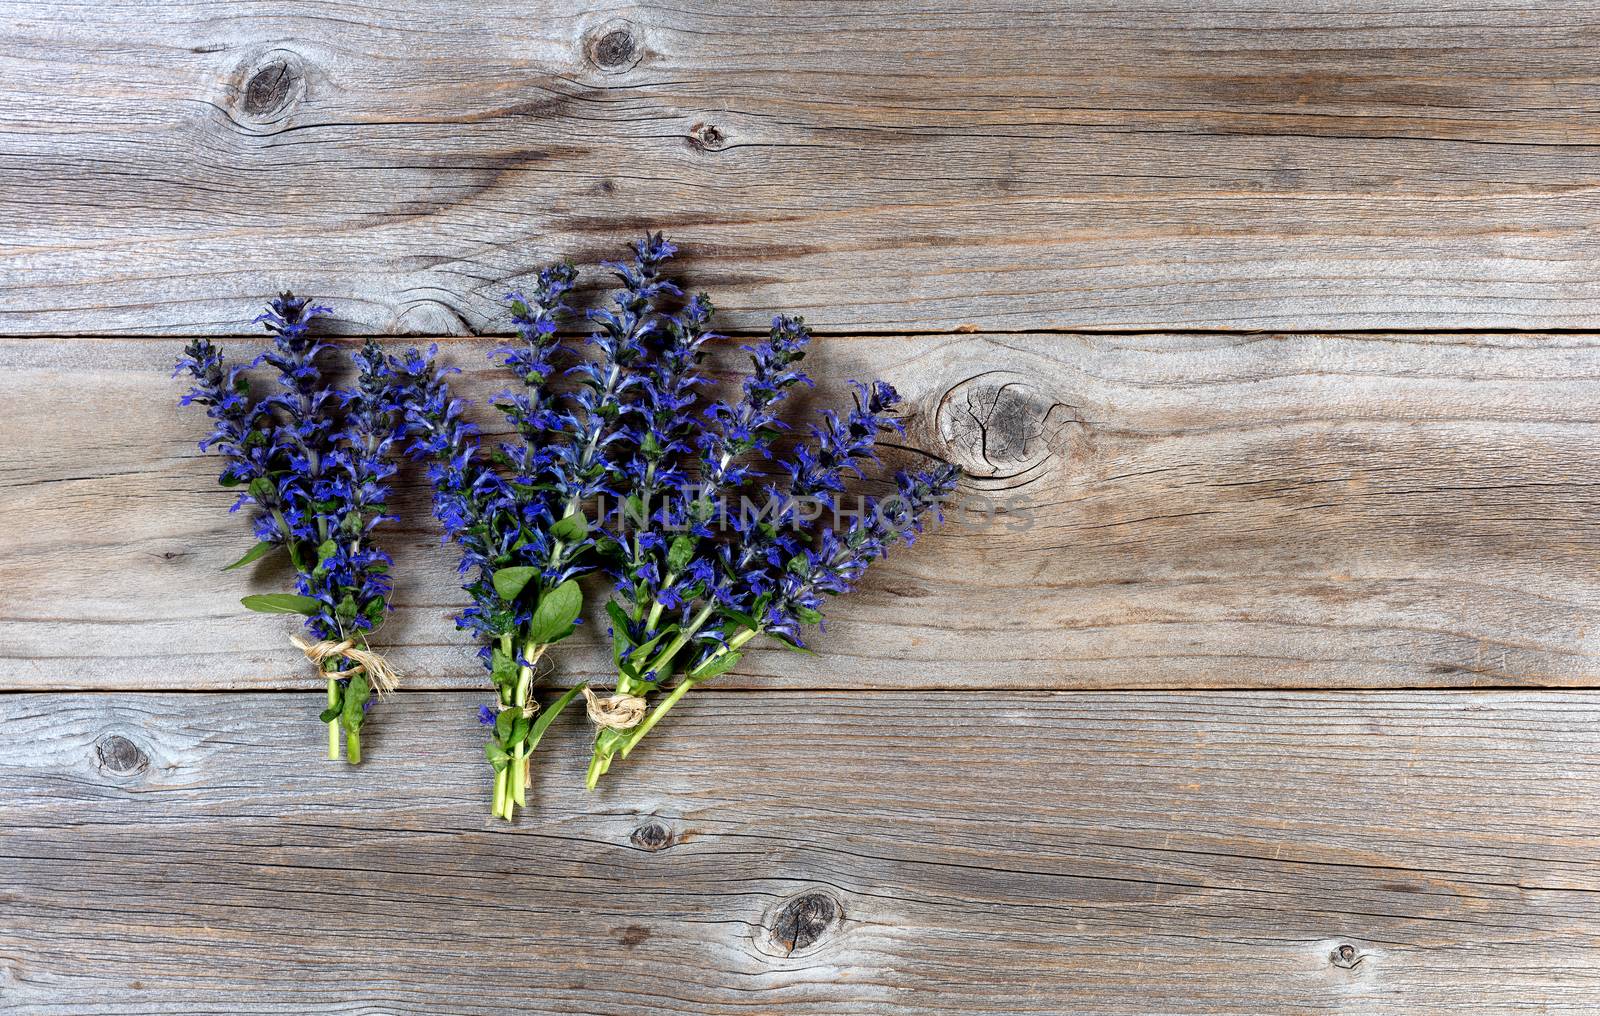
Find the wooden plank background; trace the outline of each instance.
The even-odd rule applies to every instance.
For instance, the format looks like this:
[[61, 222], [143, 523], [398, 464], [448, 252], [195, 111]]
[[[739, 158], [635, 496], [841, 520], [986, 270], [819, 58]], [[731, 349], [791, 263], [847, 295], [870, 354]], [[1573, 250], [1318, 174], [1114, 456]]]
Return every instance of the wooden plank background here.
[[12, 1011], [41, 1014], [576, 1012], [648, 1014], [935, 1012], [990, 1013], [1584, 1012], [1600, 991], [1592, 803], [1600, 789], [1600, 695], [1502, 691], [1465, 693], [947, 693], [918, 696], [818, 692], [691, 695], [671, 735], [640, 749], [595, 796], [582, 791], [584, 735], [565, 726], [537, 780], [538, 818], [505, 830], [486, 815], [470, 693], [409, 693], [372, 737], [371, 772], [314, 763], [321, 731], [301, 717], [316, 695], [19, 695], [0, 700], [0, 813], [8, 857], [0, 872], [0, 980]]
[[[7, 1014], [392, 1013], [1591, 1013], [1600, 1009], [1599, 597], [1600, 247], [1596, 247], [1600, 4], [1555, 2], [1082, 4], [852, 3], [226, 3], [136, 1], [120, 4], [0, 3], [0, 1011]], [[717, 299], [724, 331], [747, 333], [780, 309], [817, 323], [818, 406], [848, 377], [886, 376], [908, 396], [908, 429], [891, 462], [948, 459], [966, 468], [963, 511], [836, 606], [816, 660], [762, 651], [700, 693], [595, 796], [581, 792], [582, 729], [559, 724], [522, 821], [489, 823], [475, 709], [481, 673], [448, 617], [460, 600], [414, 479], [389, 538], [404, 568], [390, 640], [409, 691], [382, 709], [360, 772], [320, 762], [315, 698], [280, 620], [243, 615], [236, 598], [283, 578], [218, 573], [248, 542], [167, 374], [185, 334], [240, 335], [267, 295], [287, 285], [336, 306], [335, 331], [437, 340], [479, 399], [501, 384], [483, 358], [506, 326], [499, 296], [552, 256], [590, 265], [648, 227], [684, 244], [683, 274]], [[551, 686], [601, 672], [595, 644], [562, 652]]]

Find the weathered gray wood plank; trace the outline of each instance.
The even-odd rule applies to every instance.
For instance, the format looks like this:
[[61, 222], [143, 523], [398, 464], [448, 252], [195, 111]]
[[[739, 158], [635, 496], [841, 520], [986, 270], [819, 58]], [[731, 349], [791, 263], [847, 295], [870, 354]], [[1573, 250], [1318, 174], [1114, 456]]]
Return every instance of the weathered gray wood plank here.
[[0, 48], [0, 335], [228, 331], [266, 294], [287, 284], [336, 298], [351, 330], [457, 333], [505, 326], [498, 301], [507, 285], [555, 254], [592, 262], [644, 227], [664, 227], [688, 246], [698, 275], [743, 326], [787, 308], [834, 329], [1216, 328], [1593, 327], [1600, 319], [1593, 83], [1600, 72], [1596, 3], [1554, 2], [1347, 3], [1315, 10], [1288, 0], [1014, 4], [648, 3], [603, 9], [567, 1], [316, 5], [172, 3], [0, 3]]
[[[840, 687], [1122, 687], [1588, 685], [1600, 678], [1600, 547], [1593, 455], [1600, 442], [1600, 341], [1590, 336], [1014, 336], [824, 339], [808, 361], [829, 391], [848, 377], [887, 376], [911, 407], [904, 444], [968, 466], [967, 494], [1016, 500], [1010, 515], [958, 512], [947, 527], [887, 561], [858, 594], [835, 603], [819, 659], [753, 652], [726, 683]], [[172, 405], [179, 386], [168, 378], [174, 340], [93, 340], [0, 342], [0, 590], [0, 686], [17, 689], [302, 687], [304, 663], [286, 642], [291, 623], [242, 611], [239, 594], [283, 588], [283, 572], [220, 573], [250, 542], [210, 461], [195, 452], [204, 417]], [[399, 615], [383, 636], [413, 687], [476, 686], [481, 672], [447, 617], [460, 603], [451, 551], [438, 546], [420, 489], [399, 499], [410, 521], [389, 537], [400, 558]], [[483, 398], [502, 388], [502, 372], [485, 366], [486, 341], [449, 343], [465, 394]], [[566, 682], [605, 663], [594, 633], [563, 646], [552, 681]]]
[[364, 769], [320, 762], [314, 695], [10, 695], [0, 702], [0, 1011], [37, 1016], [230, 1013], [450, 1014], [569, 1013], [1210, 1013], [1588, 1013], [1600, 1008], [1600, 875], [1592, 835], [1600, 814], [1600, 695], [1591, 692], [1079, 694], [700, 693], [594, 797], [580, 790], [584, 733], [564, 722], [544, 754], [530, 811], [514, 829], [490, 824], [472, 694], [404, 694], [377, 716]]

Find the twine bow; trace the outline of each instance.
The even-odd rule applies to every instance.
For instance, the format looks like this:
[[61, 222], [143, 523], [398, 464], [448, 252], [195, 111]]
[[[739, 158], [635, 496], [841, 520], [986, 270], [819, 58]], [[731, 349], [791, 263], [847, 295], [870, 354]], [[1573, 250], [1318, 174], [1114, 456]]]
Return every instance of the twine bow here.
[[324, 672], [331, 677], [348, 677], [364, 672], [373, 689], [380, 695], [393, 691], [398, 686], [399, 676], [382, 656], [366, 648], [358, 647], [351, 638], [342, 641], [324, 640], [314, 643], [307, 642], [297, 635], [291, 637], [291, 641], [320, 671], [326, 661], [333, 658], [343, 658], [355, 664], [351, 669]]
[[646, 698], [624, 694], [614, 694], [603, 698], [595, 695], [587, 685], [582, 689], [586, 702], [586, 711], [589, 719], [599, 727], [616, 730], [628, 730], [637, 726], [644, 718], [647, 706]]

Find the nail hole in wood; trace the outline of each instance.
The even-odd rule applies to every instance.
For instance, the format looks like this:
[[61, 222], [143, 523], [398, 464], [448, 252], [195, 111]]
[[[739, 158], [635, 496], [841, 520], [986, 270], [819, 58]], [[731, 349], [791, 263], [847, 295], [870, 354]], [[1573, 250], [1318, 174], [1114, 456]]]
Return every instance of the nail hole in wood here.
[[1353, 946], [1347, 943], [1340, 945], [1333, 949], [1330, 955], [1330, 961], [1333, 966], [1343, 969], [1352, 969], [1361, 963], [1363, 958], [1358, 950]]

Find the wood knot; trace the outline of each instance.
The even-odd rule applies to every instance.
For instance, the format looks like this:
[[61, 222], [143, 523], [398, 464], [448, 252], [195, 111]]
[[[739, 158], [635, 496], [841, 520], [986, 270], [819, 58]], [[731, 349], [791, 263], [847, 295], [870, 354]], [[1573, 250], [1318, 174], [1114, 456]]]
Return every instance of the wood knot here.
[[808, 892], [788, 901], [777, 910], [770, 922], [768, 936], [770, 943], [779, 954], [787, 956], [810, 947], [822, 940], [843, 917], [842, 906], [832, 897], [824, 892]]
[[657, 822], [649, 822], [635, 829], [630, 837], [630, 842], [637, 848], [652, 852], [661, 850], [672, 845], [674, 838], [671, 831], [665, 826]]
[[690, 129], [689, 142], [692, 147], [700, 151], [717, 151], [724, 147], [726, 139], [722, 131], [714, 124], [702, 123], [695, 123]]
[[258, 122], [271, 122], [280, 119], [305, 96], [305, 77], [298, 57], [290, 52], [278, 50], [259, 58], [244, 71], [238, 90], [238, 109], [244, 118]]
[[1330, 954], [1330, 961], [1333, 966], [1343, 969], [1353, 969], [1359, 965], [1364, 958], [1357, 948], [1346, 942], [1335, 947]]
[[1074, 443], [1083, 441], [1084, 424], [1074, 408], [1037, 385], [1036, 381], [1013, 371], [986, 371], [953, 385], [940, 401], [937, 417], [939, 439], [951, 459], [972, 476], [994, 478], [1012, 478], [1035, 469], [1059, 453], [1074, 453]]
[[149, 764], [148, 756], [131, 741], [120, 735], [109, 735], [99, 740], [96, 744], [95, 749], [101, 768], [109, 773], [118, 776], [132, 775], [145, 771]]
[[633, 27], [625, 23], [610, 23], [590, 33], [585, 48], [589, 62], [604, 72], [612, 74], [622, 73], [631, 69], [639, 63], [642, 56], [641, 47]]

